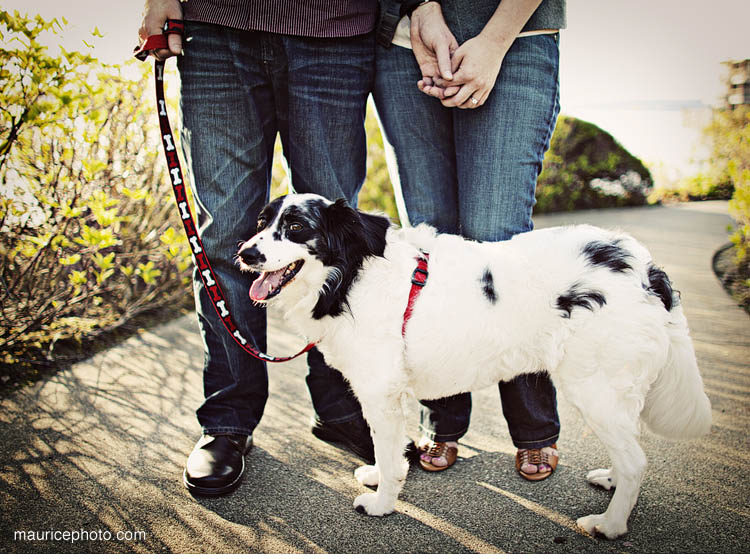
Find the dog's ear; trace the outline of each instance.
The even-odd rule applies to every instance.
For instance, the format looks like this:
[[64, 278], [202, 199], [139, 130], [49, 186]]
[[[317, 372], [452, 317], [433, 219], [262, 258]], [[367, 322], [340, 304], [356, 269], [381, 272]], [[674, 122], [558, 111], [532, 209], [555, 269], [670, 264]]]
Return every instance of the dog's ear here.
[[386, 244], [386, 233], [390, 225], [389, 218], [363, 213], [353, 208], [342, 198], [323, 209], [321, 213], [325, 232], [324, 245], [317, 248], [318, 255], [326, 266], [332, 268], [328, 278], [321, 292], [317, 303], [313, 310], [313, 318], [318, 319], [326, 315], [337, 316], [347, 307], [347, 296], [350, 286], [357, 277], [365, 257], [383, 256]]
[[374, 215], [359, 211], [351, 207], [342, 197], [326, 208], [325, 213], [327, 228], [331, 241], [337, 242], [338, 248], [346, 252], [354, 253], [361, 258], [369, 256], [383, 256], [386, 243], [386, 233], [391, 224], [387, 217]]

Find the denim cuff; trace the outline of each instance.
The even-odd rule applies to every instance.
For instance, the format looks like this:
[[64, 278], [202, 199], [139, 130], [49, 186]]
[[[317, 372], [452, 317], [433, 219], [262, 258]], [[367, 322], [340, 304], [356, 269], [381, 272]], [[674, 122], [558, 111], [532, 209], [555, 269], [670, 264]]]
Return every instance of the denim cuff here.
[[433, 431], [425, 428], [424, 426], [420, 425], [420, 433], [424, 436], [435, 442], [450, 442], [457, 441], [467, 433], [467, 429], [451, 434], [441, 434], [439, 435]]
[[222, 435], [237, 435], [250, 436], [253, 434], [253, 430], [244, 428], [230, 427], [207, 427], [202, 429], [202, 434], [211, 436]]
[[513, 440], [514, 446], [519, 449], [538, 449], [546, 447], [556, 443], [559, 437], [559, 433], [551, 437], [546, 438], [546, 439], [530, 441], [523, 441]]

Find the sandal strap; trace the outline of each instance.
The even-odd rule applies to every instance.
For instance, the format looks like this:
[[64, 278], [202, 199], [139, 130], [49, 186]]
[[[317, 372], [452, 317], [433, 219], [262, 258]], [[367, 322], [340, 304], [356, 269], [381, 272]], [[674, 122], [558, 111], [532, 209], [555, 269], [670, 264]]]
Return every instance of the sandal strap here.
[[448, 446], [443, 442], [434, 442], [423, 452], [431, 457], [446, 457], [448, 452]]
[[[529, 464], [538, 466], [543, 464], [549, 466], [553, 469], [557, 466], [557, 457], [554, 453], [543, 452], [543, 449], [539, 448], [540, 449], [519, 449], [517, 454], [519, 462], [521, 466]], [[555, 449], [555, 445], [551, 445], [551, 448]]]

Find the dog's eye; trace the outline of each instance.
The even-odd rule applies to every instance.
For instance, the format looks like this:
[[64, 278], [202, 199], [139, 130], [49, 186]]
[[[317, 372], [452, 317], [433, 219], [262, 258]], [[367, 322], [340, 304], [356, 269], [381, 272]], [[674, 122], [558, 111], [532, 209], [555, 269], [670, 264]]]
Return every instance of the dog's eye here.
[[290, 224], [289, 223], [288, 230], [292, 232], [297, 232], [302, 231], [303, 227], [300, 223], [294, 222]]
[[266, 219], [264, 218], [259, 218], [257, 222], [257, 231], [261, 231], [262, 230], [266, 227], [267, 223]]

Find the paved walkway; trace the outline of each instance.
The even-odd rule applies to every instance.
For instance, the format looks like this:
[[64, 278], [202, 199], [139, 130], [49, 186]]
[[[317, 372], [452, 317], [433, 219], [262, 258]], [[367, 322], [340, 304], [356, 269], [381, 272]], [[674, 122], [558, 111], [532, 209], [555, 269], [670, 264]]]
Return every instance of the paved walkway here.
[[[312, 410], [306, 391], [303, 361], [271, 366], [271, 395], [250, 456], [245, 483], [230, 497], [197, 500], [189, 496], [179, 481], [185, 457], [199, 434], [193, 411], [201, 400], [201, 349], [193, 317], [185, 317], [134, 337], [121, 345], [12, 395], [0, 407], [0, 552], [351, 553], [587, 552], [750, 553], [749, 482], [750, 319], [723, 291], [709, 268], [714, 251], [726, 241], [726, 204], [709, 202], [668, 207], [586, 212], [539, 217], [537, 228], [576, 221], [626, 229], [647, 244], [681, 291], [714, 414], [712, 434], [696, 442], [672, 443], [647, 434], [642, 439], [650, 464], [641, 497], [631, 518], [629, 535], [614, 542], [586, 537], [574, 531], [574, 518], [606, 508], [610, 493], [586, 485], [585, 472], [606, 462], [600, 443], [565, 400], [560, 400], [562, 458], [556, 475], [541, 484], [526, 483], [513, 471], [513, 452], [494, 387], [476, 394], [471, 430], [462, 442], [460, 463], [439, 476], [412, 469], [396, 513], [384, 519], [363, 517], [350, 507], [360, 490], [351, 472], [360, 463], [345, 453], [316, 440], [307, 429]], [[58, 531], [54, 537], [65, 538], [64, 530], [85, 541], [18, 541], [14, 531]], [[287, 353], [298, 345], [274, 319], [270, 333], [274, 352]], [[411, 434], [416, 436], [416, 415], [414, 411]]]

